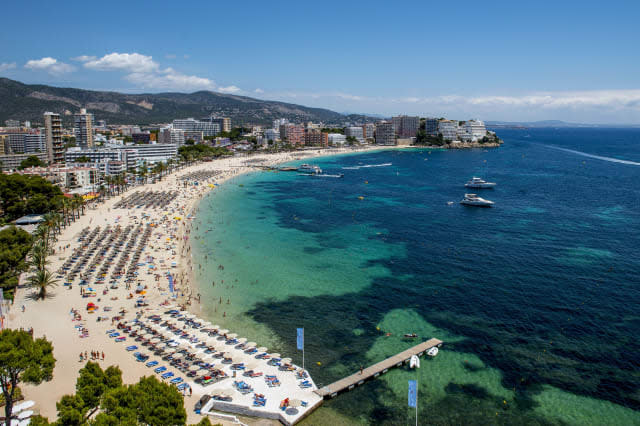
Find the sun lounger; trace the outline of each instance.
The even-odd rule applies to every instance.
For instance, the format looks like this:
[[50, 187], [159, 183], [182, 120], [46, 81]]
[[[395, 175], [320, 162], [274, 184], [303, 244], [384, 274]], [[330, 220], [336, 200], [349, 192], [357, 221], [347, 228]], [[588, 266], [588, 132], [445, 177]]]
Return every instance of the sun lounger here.
[[120, 337], [118, 337], [114, 340], [117, 342], [122, 342], [126, 340], [126, 337], [122, 336]]
[[190, 386], [186, 383], [180, 383], [177, 387], [178, 390], [182, 391], [182, 390], [187, 388]]
[[173, 379], [169, 382], [172, 384], [178, 384], [184, 381], [183, 380], [183, 379], [179, 377]]
[[118, 332], [114, 332], [108, 335], [110, 336], [108, 337], [112, 338], [120, 336], [120, 333]]
[[155, 369], [154, 368], [154, 372], [159, 374], [162, 373], [167, 370], [167, 368], [166, 366], [163, 366], [159, 367]]
[[151, 361], [146, 364], [147, 367], [154, 367], [159, 364], [159, 362], [155, 360], [153, 361]]
[[169, 372], [165, 373], [161, 375], [162, 379], [167, 379], [174, 376], [174, 373], [172, 372]]
[[111, 330], [108, 330], [107, 329], [106, 334], [110, 334], [116, 332], [116, 330], [114, 329], [109, 329]]
[[126, 347], [127, 352], [128, 351], [132, 351], [138, 349], [138, 347], [134, 345], [133, 345]]

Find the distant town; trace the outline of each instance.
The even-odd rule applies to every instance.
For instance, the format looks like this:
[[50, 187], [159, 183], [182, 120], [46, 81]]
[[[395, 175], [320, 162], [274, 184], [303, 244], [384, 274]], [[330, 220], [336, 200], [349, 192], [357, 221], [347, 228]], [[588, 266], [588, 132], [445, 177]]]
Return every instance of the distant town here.
[[66, 193], [83, 195], [96, 194], [117, 177], [135, 183], [171, 164], [176, 164], [180, 161], [205, 160], [224, 155], [243, 153], [374, 145], [383, 146], [424, 146], [446, 148], [461, 148], [498, 146], [502, 141], [479, 120], [458, 121], [441, 118], [423, 118], [416, 116], [398, 116], [376, 122], [329, 124], [308, 122], [304, 123], [293, 123], [284, 118], [274, 120], [271, 126], [257, 125], [233, 126], [230, 118], [213, 116], [196, 119], [192, 118], [176, 119], [170, 123], [152, 126], [112, 125], [95, 117], [85, 109], [80, 109], [73, 116], [73, 127], [65, 128], [60, 113], [45, 112], [40, 123], [6, 119], [5, 126], [0, 128], [0, 165], [4, 173], [16, 173], [41, 176], [61, 187]]

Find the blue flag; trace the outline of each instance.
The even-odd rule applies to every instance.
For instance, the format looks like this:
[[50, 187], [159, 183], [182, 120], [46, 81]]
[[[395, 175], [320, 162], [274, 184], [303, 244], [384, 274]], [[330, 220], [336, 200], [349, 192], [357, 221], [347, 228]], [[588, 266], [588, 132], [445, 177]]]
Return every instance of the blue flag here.
[[297, 328], [297, 349], [300, 350], [304, 350], [304, 328]]
[[170, 274], [168, 277], [169, 283], [169, 290], [172, 294], [174, 291], [173, 277]]
[[408, 406], [411, 407], [417, 407], [417, 381], [413, 380], [409, 380], [408, 382], [409, 386], [408, 391]]

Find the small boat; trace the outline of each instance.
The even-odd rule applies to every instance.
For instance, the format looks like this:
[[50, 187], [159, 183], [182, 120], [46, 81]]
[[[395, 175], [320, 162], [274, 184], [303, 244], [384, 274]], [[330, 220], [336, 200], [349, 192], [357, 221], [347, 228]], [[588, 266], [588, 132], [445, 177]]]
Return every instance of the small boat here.
[[404, 334], [404, 337], [407, 338], [416, 338], [417, 336], [417, 334], [415, 333], [408, 333]]
[[322, 173], [322, 169], [316, 165], [302, 164], [302, 165], [298, 167], [298, 171], [301, 172], [306, 172], [311, 173], [318, 174]]
[[490, 207], [494, 205], [494, 201], [487, 200], [477, 196], [476, 194], [465, 194], [464, 198], [460, 202], [461, 204], [469, 206], [484, 207]]
[[410, 359], [410, 368], [420, 368], [420, 361], [418, 356], [416, 355], [412, 355]]
[[439, 352], [438, 348], [434, 346], [427, 351], [427, 355], [431, 357], [435, 357], [438, 353]]
[[473, 177], [472, 179], [468, 181], [465, 185], [465, 187], [479, 189], [490, 189], [496, 186], [496, 183], [492, 182], [488, 182], [478, 177]]

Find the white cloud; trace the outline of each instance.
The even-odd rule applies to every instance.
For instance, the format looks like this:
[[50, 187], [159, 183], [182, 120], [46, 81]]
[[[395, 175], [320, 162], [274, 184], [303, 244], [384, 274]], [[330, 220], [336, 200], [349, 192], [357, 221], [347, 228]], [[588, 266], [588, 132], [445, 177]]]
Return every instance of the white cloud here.
[[1, 72], [16, 68], [17, 64], [14, 62], [10, 63], [0, 63], [0, 72]]
[[92, 60], [85, 62], [84, 67], [95, 70], [104, 71], [109, 71], [118, 70], [127, 71], [133, 73], [145, 73], [157, 71], [159, 69], [159, 65], [153, 61], [152, 57], [135, 53], [119, 53], [115, 52], [110, 54], [105, 55], [101, 58]]
[[241, 89], [236, 86], [232, 85], [231, 86], [223, 87], [218, 87], [217, 90], [223, 93], [232, 93], [230, 94], [236, 93], [241, 91]]
[[254, 91], [254, 93], [260, 94], [264, 93], [264, 90], [259, 88], [256, 88]]
[[82, 62], [87, 62], [96, 60], [98, 58], [95, 56], [82, 55], [80, 56], [70, 58], [75, 61]]
[[24, 66], [25, 68], [33, 70], [42, 70], [47, 72], [53, 75], [58, 75], [74, 71], [76, 69], [71, 65], [61, 62], [54, 58], [49, 57], [45, 57], [37, 60], [29, 60]]
[[215, 89], [215, 82], [206, 78], [190, 75], [186, 75], [176, 71], [171, 68], [168, 68], [160, 72], [150, 73], [139, 72], [126, 75], [124, 79], [140, 87], [148, 89], [179, 90], [211, 90]]

